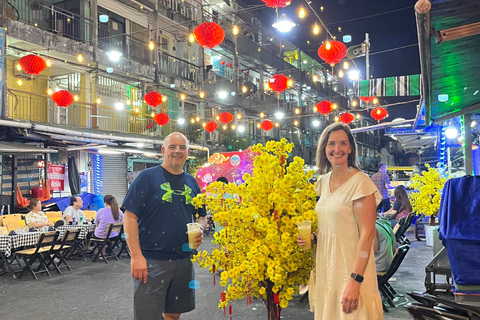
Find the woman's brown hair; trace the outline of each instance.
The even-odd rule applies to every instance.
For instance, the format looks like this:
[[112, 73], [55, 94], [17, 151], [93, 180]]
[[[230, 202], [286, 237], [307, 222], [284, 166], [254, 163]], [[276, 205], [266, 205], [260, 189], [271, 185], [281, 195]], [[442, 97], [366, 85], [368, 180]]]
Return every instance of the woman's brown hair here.
[[41, 201], [37, 198], [32, 198], [30, 201], [30, 203], [28, 207], [28, 208], [30, 211]]
[[119, 207], [118, 203], [116, 199], [113, 195], [105, 195], [104, 200], [105, 203], [109, 205], [110, 205], [111, 209], [112, 217], [113, 215], [114, 220], [118, 220], [119, 218]]
[[319, 140], [316, 155], [316, 165], [318, 168], [318, 173], [322, 175], [328, 173], [332, 168], [330, 163], [328, 160], [325, 152], [329, 137], [331, 132], [342, 130], [347, 134], [351, 148], [351, 152], [348, 156], [348, 166], [355, 169], [360, 170], [357, 158], [357, 145], [355, 140], [350, 130], [349, 126], [342, 123], [333, 123], [325, 128]]
[[399, 199], [401, 201], [403, 208], [408, 210], [408, 212], [412, 212], [412, 206], [410, 202], [404, 186], [397, 186], [394, 192], [395, 199]]

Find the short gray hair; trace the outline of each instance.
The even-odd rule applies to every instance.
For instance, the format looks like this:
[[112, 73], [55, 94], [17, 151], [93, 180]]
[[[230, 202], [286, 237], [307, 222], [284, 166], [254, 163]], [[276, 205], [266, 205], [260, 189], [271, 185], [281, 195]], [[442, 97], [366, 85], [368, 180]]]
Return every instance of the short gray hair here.
[[163, 145], [165, 145], [165, 143], [171, 136], [175, 135], [179, 135], [183, 137], [186, 141], [186, 146], [188, 150], [189, 148], [189, 141], [187, 137], [182, 133], [178, 132], [173, 132], [169, 134], [164, 138], [164, 142]]

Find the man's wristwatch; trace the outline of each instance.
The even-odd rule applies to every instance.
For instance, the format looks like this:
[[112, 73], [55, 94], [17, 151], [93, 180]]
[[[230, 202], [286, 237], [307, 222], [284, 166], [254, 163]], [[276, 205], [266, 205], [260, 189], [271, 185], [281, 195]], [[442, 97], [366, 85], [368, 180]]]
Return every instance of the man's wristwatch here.
[[351, 277], [356, 281], [360, 283], [362, 283], [364, 279], [365, 278], [361, 275], [353, 273], [351, 273]]

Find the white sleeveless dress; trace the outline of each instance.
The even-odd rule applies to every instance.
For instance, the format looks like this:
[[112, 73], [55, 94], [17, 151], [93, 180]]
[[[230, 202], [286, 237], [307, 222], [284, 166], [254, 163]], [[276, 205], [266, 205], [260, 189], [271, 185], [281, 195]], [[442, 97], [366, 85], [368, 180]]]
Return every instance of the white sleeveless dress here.
[[359, 229], [353, 210], [353, 201], [369, 195], [374, 194], [378, 204], [381, 197], [375, 185], [365, 173], [359, 171], [331, 194], [329, 184], [331, 172], [320, 177], [315, 186], [315, 190], [320, 197], [315, 209], [318, 220], [316, 260], [315, 275], [309, 283], [310, 304], [315, 314], [315, 320], [378, 320], [383, 319], [383, 311], [380, 294], [378, 290], [373, 249], [370, 253], [369, 260], [364, 275], [364, 280], [360, 287], [360, 298], [357, 310], [349, 314], [345, 314], [342, 310], [341, 299], [353, 269], [359, 237]]

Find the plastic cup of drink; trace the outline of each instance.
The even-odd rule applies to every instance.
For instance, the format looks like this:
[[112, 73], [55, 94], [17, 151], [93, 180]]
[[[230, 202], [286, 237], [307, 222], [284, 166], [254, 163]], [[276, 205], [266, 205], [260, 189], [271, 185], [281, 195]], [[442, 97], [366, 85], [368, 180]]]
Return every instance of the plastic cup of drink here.
[[83, 219], [85, 219], [81, 216], [80, 218], [79, 216], [79, 224], [82, 225], [83, 223]]
[[305, 251], [311, 249], [311, 221], [309, 220], [305, 220], [305, 221], [297, 223], [298, 230], [299, 234], [305, 241], [305, 245], [303, 246], [303, 250]]
[[200, 229], [201, 225], [198, 223], [188, 223], [187, 226], [187, 231], [189, 243], [189, 248], [192, 249], [197, 249], [198, 246], [196, 245], [194, 240], [197, 235], [200, 231]]

